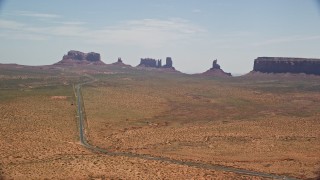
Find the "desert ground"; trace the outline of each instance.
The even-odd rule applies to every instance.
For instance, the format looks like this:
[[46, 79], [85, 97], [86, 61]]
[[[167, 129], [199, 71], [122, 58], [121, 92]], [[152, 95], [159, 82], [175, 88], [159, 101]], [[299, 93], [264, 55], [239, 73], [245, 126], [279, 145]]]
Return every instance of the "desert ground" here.
[[92, 82], [82, 86], [82, 90], [86, 119], [86, 135], [90, 144], [113, 152], [130, 152], [136, 154], [146, 154], [156, 157], [163, 157], [181, 161], [218, 165], [292, 177], [299, 179], [317, 179], [320, 169], [320, 77], [308, 75], [272, 74], [251, 74], [240, 77], [224, 78], [194, 76], [171, 72], [150, 71], [108, 66], [73, 67], [64, 68], [56, 66], [40, 67], [10, 66], [0, 66], [0, 179], [267, 179], [262, 177], [176, 164], [163, 161], [142, 159], [138, 157], [112, 156], [89, 150], [80, 144], [74, 85], [83, 82]]

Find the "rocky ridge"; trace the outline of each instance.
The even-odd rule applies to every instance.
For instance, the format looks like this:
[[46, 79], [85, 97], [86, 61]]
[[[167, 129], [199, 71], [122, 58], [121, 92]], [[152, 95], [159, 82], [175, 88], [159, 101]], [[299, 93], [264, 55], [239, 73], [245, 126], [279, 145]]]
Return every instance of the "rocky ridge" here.
[[[320, 75], [320, 59], [312, 58], [303, 58], [281, 57], [259, 57], [254, 60], [254, 65], [252, 73], [291, 73], [298, 74], [303, 73], [309, 75]], [[106, 65], [101, 59], [100, 54], [94, 52], [84, 53], [79, 51], [71, 50], [67, 54], [63, 56], [62, 60], [53, 65]], [[177, 72], [173, 66], [173, 62], [171, 57], [166, 57], [166, 64], [162, 65], [162, 59], [145, 58], [141, 58], [140, 63], [137, 67], [145, 69], [164, 71]], [[222, 70], [220, 66], [217, 62], [217, 60], [214, 60], [210, 69], [200, 75], [211, 76], [223, 76], [225, 77], [232, 76], [231, 73], [227, 73]], [[124, 64], [120, 57], [117, 62], [110, 64], [113, 65], [127, 67], [132, 67], [129, 65]]]

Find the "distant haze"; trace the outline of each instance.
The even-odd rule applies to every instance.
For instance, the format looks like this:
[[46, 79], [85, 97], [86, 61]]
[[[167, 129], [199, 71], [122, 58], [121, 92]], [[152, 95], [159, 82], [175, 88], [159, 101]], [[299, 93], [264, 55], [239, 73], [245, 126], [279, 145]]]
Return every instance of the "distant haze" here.
[[0, 0], [0, 63], [15, 63], [27, 65], [43, 65], [56, 63], [70, 50], [75, 50], [100, 53], [103, 61], [108, 64], [116, 61], [119, 56], [125, 63], [135, 66], [139, 64], [140, 58], [147, 58], [164, 59], [169, 56], [173, 58], [173, 65], [176, 69], [186, 73], [199, 73], [211, 68], [212, 60], [217, 59], [223, 70], [236, 74], [243, 74], [252, 70], [254, 59], [259, 56], [300, 57], [313, 58], [320, 58], [320, 6], [318, 0], [303, 1], [299, 0], [226, 0], [222, 1], [214, 0], [163, 0], [159, 1], [141, 0], [137, 1], [129, 0], [97, 0], [93, 1], [81, 0], [57, 0], [53, 1], [33, 0], [24, 1], [18, 0]]

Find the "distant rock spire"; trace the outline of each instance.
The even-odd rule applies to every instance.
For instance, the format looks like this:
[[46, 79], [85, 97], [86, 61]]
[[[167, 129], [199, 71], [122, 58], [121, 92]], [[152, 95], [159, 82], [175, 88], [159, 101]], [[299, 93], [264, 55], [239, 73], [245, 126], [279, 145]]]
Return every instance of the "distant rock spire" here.
[[213, 59], [212, 69], [220, 69], [220, 65], [218, 64], [217, 63], [217, 59], [215, 59], [214, 61]]
[[214, 61], [213, 59], [212, 67], [208, 70], [205, 72], [201, 74], [207, 76], [220, 77], [228, 77], [232, 76], [231, 73], [227, 73], [223, 71], [220, 67], [221, 66], [217, 63], [217, 59], [215, 59]]

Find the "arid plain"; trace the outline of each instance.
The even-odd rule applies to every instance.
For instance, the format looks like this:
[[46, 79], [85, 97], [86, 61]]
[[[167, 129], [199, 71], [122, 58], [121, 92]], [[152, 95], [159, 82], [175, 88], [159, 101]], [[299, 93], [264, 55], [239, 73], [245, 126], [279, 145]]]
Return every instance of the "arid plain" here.
[[0, 66], [0, 163], [1, 179], [155, 179], [265, 179], [264, 177], [252, 176], [205, 168], [174, 164], [165, 161], [142, 159], [138, 157], [113, 156], [91, 151], [82, 146], [79, 141], [79, 126], [77, 116], [77, 106], [73, 85], [83, 82], [91, 82], [82, 86], [86, 120], [86, 135], [90, 144], [113, 152], [130, 152], [136, 154], [146, 154], [156, 157], [162, 157], [182, 161], [225, 166], [265, 173], [287, 176], [302, 179], [316, 179], [320, 169], [320, 77], [310, 75], [268, 74], [253, 73], [240, 77], [231, 77], [221, 78], [186, 75], [174, 72], [150, 71], [112, 66], [62, 67], [58, 66], [31, 67], [12, 65]]

